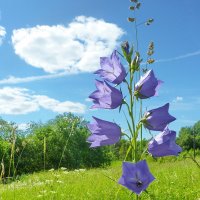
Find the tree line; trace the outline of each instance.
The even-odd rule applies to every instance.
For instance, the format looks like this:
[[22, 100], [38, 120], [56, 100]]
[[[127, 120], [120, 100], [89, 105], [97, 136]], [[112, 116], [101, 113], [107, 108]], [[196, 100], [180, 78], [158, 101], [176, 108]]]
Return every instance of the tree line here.
[[30, 173], [43, 170], [56, 169], [63, 167], [70, 169], [100, 167], [109, 165], [112, 159], [109, 147], [98, 148], [94, 149], [89, 148], [89, 144], [85, 141], [89, 134], [86, 125], [87, 122], [81, 118], [69, 113], [67, 114], [59, 115], [46, 123], [30, 123], [29, 128], [23, 131], [17, 128], [16, 124], [8, 122], [2, 119], [0, 121], [0, 151], [1, 167], [0, 165], [1, 178], [6, 177], [14, 177], [14, 176], [26, 173]]
[[[57, 116], [53, 119], [45, 123], [37, 122], [39, 123], [31, 122], [27, 130], [19, 130], [16, 124], [0, 119], [0, 159], [1, 164], [0, 167], [1, 179], [8, 177], [15, 177], [19, 175], [43, 170], [56, 169], [64, 167], [70, 170], [72, 169], [85, 168], [102, 167], [110, 165], [111, 161], [116, 160], [123, 160], [130, 145], [129, 141], [125, 139], [121, 139], [121, 141], [115, 145], [98, 148], [89, 148], [89, 144], [85, 141], [90, 134], [86, 126], [87, 122], [81, 118], [70, 113], [66, 113]], [[177, 143], [186, 151], [193, 149], [200, 149], [200, 120], [194, 126], [181, 128], [181, 129], [177, 138]], [[142, 145], [142, 149], [145, 150], [149, 140], [143, 139]]]

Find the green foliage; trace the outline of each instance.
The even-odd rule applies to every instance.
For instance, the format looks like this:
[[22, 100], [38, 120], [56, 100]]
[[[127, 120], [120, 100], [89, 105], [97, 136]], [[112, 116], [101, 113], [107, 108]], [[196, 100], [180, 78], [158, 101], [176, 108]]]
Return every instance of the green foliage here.
[[[121, 162], [116, 162], [106, 169], [100, 169], [65, 171], [62, 170], [56, 171], [35, 173], [31, 175], [22, 176], [19, 180], [10, 184], [0, 185], [0, 199], [11, 200], [33, 200], [37, 199], [50, 200], [113, 200], [125, 200], [134, 199], [133, 194], [131, 197], [131, 191], [130, 191], [116, 183], [121, 175]], [[171, 161], [161, 162], [154, 162], [148, 161], [151, 172], [153, 173], [156, 179], [152, 183], [146, 191], [149, 193], [143, 192], [140, 197], [141, 200], [196, 200], [200, 198], [200, 176], [199, 169], [190, 159], [172, 162]], [[109, 179], [108, 177], [112, 178], [113, 180]]]
[[[65, 114], [61, 115], [58, 115], [55, 119], [51, 120], [44, 124], [40, 123], [32, 123], [29, 129], [24, 132], [19, 133], [19, 131], [16, 131], [15, 145], [15, 149], [14, 156], [11, 162], [13, 164], [14, 162], [14, 168], [12, 168], [11, 175], [14, 176], [18, 174], [30, 173], [43, 170], [52, 168], [57, 169], [61, 167], [64, 167], [68, 169], [87, 168], [98, 167], [109, 165], [111, 161], [112, 155], [109, 147], [103, 147], [95, 149], [90, 149], [88, 144], [86, 140], [90, 133], [88, 131], [86, 126], [86, 122], [79, 117], [75, 116], [71, 114]], [[1, 158], [4, 162], [6, 177], [8, 174], [8, 168], [10, 160], [10, 154], [12, 145], [11, 136], [12, 129], [14, 125], [6, 123], [4, 120], [4, 128], [1, 135], [0, 140], [0, 154]]]
[[[113, 145], [111, 150], [114, 156], [114, 159], [117, 160], [124, 160], [124, 159], [126, 156], [127, 151], [130, 145], [130, 141], [127, 140], [122, 138], [119, 142], [114, 145]], [[137, 146], [139, 147], [141, 148], [139, 148], [141, 152], [144, 152], [146, 150], [148, 141], [145, 139], [143, 139], [142, 142], [137, 141]], [[126, 160], [132, 161], [130, 160], [132, 160], [132, 156], [133, 155], [129, 154]]]
[[[61, 167], [66, 167], [67, 169], [88, 168], [106, 166], [110, 164], [111, 160], [123, 160], [125, 156], [130, 143], [129, 141], [122, 138], [118, 143], [112, 146], [90, 149], [86, 140], [90, 133], [88, 131], [86, 127], [86, 122], [79, 117], [69, 114], [65, 114], [61, 115], [58, 115], [55, 119], [51, 120], [44, 124], [42, 123], [32, 123], [27, 131], [20, 131], [16, 129], [16, 124], [7, 122], [4, 120], [0, 119], [0, 160], [1, 158], [0, 173], [2, 178], [9, 175], [9, 167], [10, 169], [10, 175], [13, 176], [26, 173], [30, 173], [46, 169], [47, 170], [52, 168], [57, 169]], [[183, 127], [180, 132], [177, 142], [185, 151], [177, 158], [180, 160], [184, 157], [184, 153], [188, 156], [194, 154], [193, 148], [196, 148], [195, 154], [200, 155], [200, 120], [192, 127]], [[144, 139], [142, 143], [141, 152], [146, 149], [148, 141]], [[165, 162], [171, 158], [156, 160], [160, 162]], [[132, 160], [132, 155], [130, 154], [127, 160]], [[16, 148], [12, 153], [12, 147]], [[151, 160], [151, 158], [145, 156], [146, 158]], [[178, 160], [174, 158], [171, 160]], [[140, 146], [138, 141], [138, 146]]]
[[177, 139], [177, 143], [183, 148], [183, 150], [189, 151], [191, 149], [200, 149], [200, 121], [198, 121], [198, 122], [193, 125], [195, 126], [189, 127], [184, 127], [180, 129], [179, 135]]

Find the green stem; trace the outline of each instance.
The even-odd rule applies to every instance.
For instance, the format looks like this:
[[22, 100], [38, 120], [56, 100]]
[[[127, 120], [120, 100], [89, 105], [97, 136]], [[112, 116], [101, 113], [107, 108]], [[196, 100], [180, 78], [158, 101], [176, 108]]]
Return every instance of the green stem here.
[[135, 128], [135, 124], [133, 114], [134, 103], [133, 94], [133, 72], [131, 66], [129, 66], [130, 68], [130, 80], [129, 91], [130, 99], [129, 114], [131, 120], [133, 133], [132, 134], [133, 138], [131, 143], [132, 143], [133, 148], [132, 149], [132, 157], [133, 157], [135, 162], [137, 161], [136, 156], [137, 158], [137, 141]]
[[59, 163], [58, 168], [59, 170], [63, 157], [65, 152], [70, 138], [74, 131], [74, 127], [76, 122], [75, 120], [74, 123], [72, 125], [70, 133], [67, 139], [64, 147], [62, 153]]
[[[143, 138], [142, 135], [143, 137], [142, 131], [142, 127], [141, 125], [140, 134], [140, 153], [142, 153], [142, 144]], [[141, 121], [142, 118], [142, 100], [140, 100], [140, 116], [139, 117]]]
[[44, 172], [46, 169], [46, 136], [44, 136], [43, 143], [43, 161], [44, 163], [43, 162], [44, 166]]
[[14, 180], [16, 175], [18, 166], [21, 159], [23, 153], [26, 146], [27, 145], [24, 145], [22, 150], [18, 158], [18, 160], [14, 171], [13, 180]]
[[13, 128], [12, 131], [11, 135], [12, 139], [11, 150], [10, 159], [9, 168], [8, 177], [12, 176], [11, 175], [11, 167], [13, 167], [13, 173], [14, 171], [14, 161], [15, 147], [15, 139], [16, 141], [15, 132], [15, 128]]

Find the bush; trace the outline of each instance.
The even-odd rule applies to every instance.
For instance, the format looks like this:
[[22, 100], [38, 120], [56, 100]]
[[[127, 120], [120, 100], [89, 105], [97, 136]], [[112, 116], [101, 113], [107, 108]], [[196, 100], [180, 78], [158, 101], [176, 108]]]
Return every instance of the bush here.
[[[109, 165], [113, 156], [110, 150], [110, 147], [103, 147], [94, 149], [90, 149], [88, 144], [86, 140], [90, 133], [88, 131], [86, 127], [86, 122], [79, 117], [75, 116], [71, 114], [64, 114], [62, 115], [58, 115], [55, 119], [51, 120], [44, 124], [40, 123], [32, 123], [30, 127], [27, 131], [22, 133], [17, 132], [16, 131], [14, 164], [15, 168], [17, 167], [16, 172], [18, 174], [30, 173], [46, 169], [47, 170], [52, 168], [57, 169], [60, 167], [66, 167], [67, 169], [88, 168], [97, 167], [101, 167]], [[8, 169], [10, 156], [11, 146], [9, 142], [5, 138], [1, 138], [0, 143], [0, 151], [1, 155], [4, 155], [4, 159], [6, 168], [6, 175], [8, 175]], [[12, 169], [12, 176], [14, 173], [15, 169]]]

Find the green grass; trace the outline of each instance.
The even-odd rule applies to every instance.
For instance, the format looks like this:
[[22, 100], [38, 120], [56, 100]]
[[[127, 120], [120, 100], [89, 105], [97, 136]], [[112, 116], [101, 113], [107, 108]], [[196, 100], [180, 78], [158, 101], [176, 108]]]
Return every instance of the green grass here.
[[[121, 162], [115, 162], [112, 166], [106, 169], [94, 169], [83, 171], [52, 171], [37, 173], [30, 175], [22, 176], [19, 181], [4, 185], [0, 184], [0, 200], [10, 200], [14, 199], [19, 200], [35, 200], [39, 199], [46, 200], [94, 200], [112, 200], [117, 199], [121, 200], [134, 199], [134, 195], [131, 195], [130, 191], [114, 182], [115, 179], [117, 181], [121, 175]], [[148, 194], [143, 192], [140, 199], [165, 200], [196, 200], [200, 199], [200, 169], [191, 160], [187, 159], [187, 160], [178, 161], [156, 162], [148, 161], [150, 168], [156, 179], [148, 188]], [[109, 179], [108, 176], [114, 180]]]

